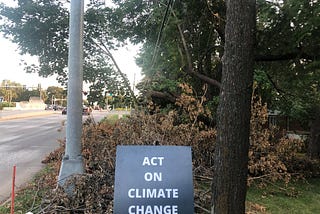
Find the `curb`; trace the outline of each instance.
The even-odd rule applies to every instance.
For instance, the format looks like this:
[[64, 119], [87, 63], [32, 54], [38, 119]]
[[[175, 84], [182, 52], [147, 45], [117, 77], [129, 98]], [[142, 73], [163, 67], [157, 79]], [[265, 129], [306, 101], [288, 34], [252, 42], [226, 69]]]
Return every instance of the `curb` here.
[[39, 112], [33, 112], [18, 114], [12, 115], [1, 117], [0, 116], [0, 121], [6, 121], [8, 120], [19, 119], [33, 117], [38, 117], [48, 115], [54, 114], [57, 112], [51, 111], [47, 111], [49, 112], [43, 111]]

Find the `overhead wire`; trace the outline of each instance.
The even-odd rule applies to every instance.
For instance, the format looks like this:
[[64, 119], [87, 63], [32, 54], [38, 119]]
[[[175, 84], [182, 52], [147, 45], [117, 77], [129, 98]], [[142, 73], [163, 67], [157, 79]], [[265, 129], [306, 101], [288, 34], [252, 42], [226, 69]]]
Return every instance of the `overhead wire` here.
[[163, 17], [160, 29], [158, 34], [156, 43], [153, 54], [151, 64], [152, 65], [151, 68], [153, 68], [155, 63], [156, 58], [158, 53], [158, 49], [160, 45], [163, 32], [164, 29], [168, 19], [169, 11], [170, 8], [173, 3], [173, 0], [169, 0], [168, 4], [167, 5], [165, 13]]

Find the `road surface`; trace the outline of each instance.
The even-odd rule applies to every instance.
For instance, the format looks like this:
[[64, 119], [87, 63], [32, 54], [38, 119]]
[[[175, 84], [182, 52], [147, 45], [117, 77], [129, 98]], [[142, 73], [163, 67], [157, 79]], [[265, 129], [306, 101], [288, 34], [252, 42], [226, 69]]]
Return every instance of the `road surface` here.
[[12, 181], [12, 170], [14, 165], [16, 165], [16, 186], [18, 188], [31, 178], [44, 166], [41, 162], [44, 157], [59, 146], [57, 139], [64, 139], [65, 134], [65, 130], [62, 125], [62, 121], [66, 119], [66, 118], [59, 114], [52, 114], [47, 116], [37, 117], [29, 117], [29, 118], [0, 121], [0, 202], [4, 200], [10, 196], [10, 193]]
[[[31, 111], [26, 111], [8, 112], [2, 111], [0, 118], [0, 204], [10, 196], [11, 192], [13, 166], [16, 165], [16, 188], [22, 186], [33, 177], [37, 173], [45, 166], [41, 162], [46, 155], [58, 148], [58, 139], [65, 139], [65, 132], [67, 115], [63, 115], [59, 112]], [[92, 115], [95, 121], [99, 121], [106, 116], [113, 114], [124, 115], [130, 112], [119, 112], [93, 111]], [[84, 122], [87, 116], [83, 116], [83, 120]]]

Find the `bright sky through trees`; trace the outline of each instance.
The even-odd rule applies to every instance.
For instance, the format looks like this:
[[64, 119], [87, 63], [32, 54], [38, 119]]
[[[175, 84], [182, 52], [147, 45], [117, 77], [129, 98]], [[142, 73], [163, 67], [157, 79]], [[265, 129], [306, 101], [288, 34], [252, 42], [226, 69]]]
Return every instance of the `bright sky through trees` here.
[[[12, 43], [6, 39], [0, 34], [0, 56], [1, 62], [0, 77], [0, 81], [5, 79], [19, 83], [29, 86], [36, 86], [41, 82], [42, 87], [46, 88], [53, 85], [57, 86], [61, 85], [56, 81], [56, 76], [53, 76], [46, 78], [39, 77], [36, 73], [31, 74], [27, 73], [23, 70], [23, 65], [21, 65], [21, 60], [25, 60], [33, 63], [37, 63], [37, 58], [28, 56], [21, 56], [19, 53], [18, 46]], [[138, 50], [138, 47], [130, 45], [129, 46], [122, 48], [115, 52], [113, 52], [115, 58], [120, 68], [123, 72], [127, 74], [129, 81], [132, 86], [134, 80], [136, 84], [141, 78], [140, 69], [135, 63], [135, 59], [134, 58]], [[0, 0], [0, 2], [5, 4], [12, 5], [13, 1], [11, 0]]]

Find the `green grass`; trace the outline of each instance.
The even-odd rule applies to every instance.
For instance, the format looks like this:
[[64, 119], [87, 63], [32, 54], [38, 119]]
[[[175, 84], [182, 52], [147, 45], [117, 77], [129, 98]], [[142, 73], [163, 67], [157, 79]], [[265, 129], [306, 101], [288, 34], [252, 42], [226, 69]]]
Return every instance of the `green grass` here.
[[121, 116], [123, 117], [119, 118], [119, 115], [117, 114], [111, 114], [109, 115], [100, 121], [103, 122], [113, 125], [120, 119], [126, 119], [125, 118], [129, 117], [129, 115], [123, 115]]
[[249, 188], [247, 196], [247, 201], [253, 202], [266, 207], [267, 213], [276, 214], [290, 213], [291, 214], [313, 214], [320, 213], [320, 179], [311, 179], [307, 181], [302, 181], [294, 182], [290, 183], [287, 187], [283, 185], [276, 186], [274, 185], [270, 185], [265, 188], [261, 188], [253, 187]]
[[[31, 182], [24, 188], [18, 191], [18, 192], [15, 197], [15, 204], [14, 209], [15, 213], [25, 213], [29, 211], [37, 211], [38, 206], [41, 202], [43, 196], [46, 192], [46, 189], [43, 189], [39, 187], [39, 181], [40, 183], [42, 178], [41, 176], [45, 175], [50, 171], [53, 169], [48, 165], [41, 170], [41, 171], [36, 174]], [[8, 201], [8, 202], [2, 205], [0, 205], [0, 214], [6, 214], [10, 213], [11, 207], [11, 201]]]
[[4, 207], [5, 206], [0, 206], [0, 213], [3, 214], [10, 213], [10, 208]]

